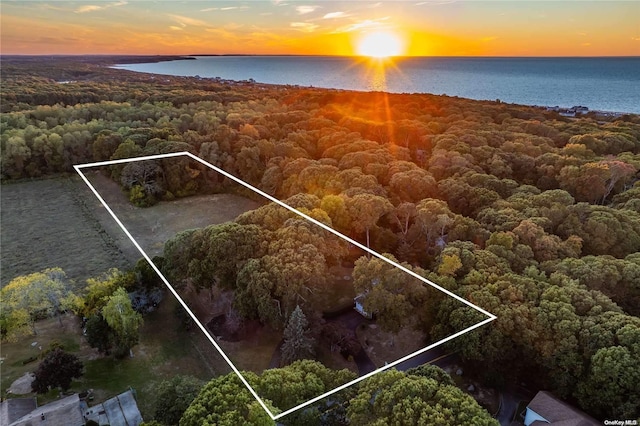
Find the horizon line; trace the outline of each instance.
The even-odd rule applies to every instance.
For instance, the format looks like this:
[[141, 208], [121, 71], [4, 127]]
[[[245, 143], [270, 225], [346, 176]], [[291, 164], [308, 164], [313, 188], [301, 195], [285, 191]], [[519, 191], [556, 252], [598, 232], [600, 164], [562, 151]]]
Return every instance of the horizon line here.
[[[322, 54], [268, 53], [203, 53], [177, 54], [125, 53], [121, 54], [115, 53], [88, 53], [84, 54], [62, 53], [0, 53], [0, 57], [101, 57], [105, 58], [112, 57], [175, 57], [183, 59], [197, 57], [333, 57], [356, 58], [365, 58], [378, 59], [366, 55]], [[555, 59], [568, 58], [640, 58], [640, 55], [529, 55], [425, 55], [392, 55], [384, 58], [397, 58], [401, 59], [416, 58], [503, 58], [507, 59], [530, 58], [551, 58]]]

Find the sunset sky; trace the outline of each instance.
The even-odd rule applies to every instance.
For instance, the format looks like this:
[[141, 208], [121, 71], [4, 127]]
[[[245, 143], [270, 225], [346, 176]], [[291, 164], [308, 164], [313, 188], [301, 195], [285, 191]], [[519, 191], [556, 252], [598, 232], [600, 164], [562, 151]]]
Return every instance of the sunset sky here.
[[262, 1], [118, 1], [48, 2], [3, 0], [1, 6], [1, 54], [300, 54], [351, 55], [358, 52], [358, 43], [368, 33], [384, 31], [400, 38], [404, 55], [430, 56], [640, 56], [640, 2], [636, 1], [445, 1], [441, 0], [413, 1]]

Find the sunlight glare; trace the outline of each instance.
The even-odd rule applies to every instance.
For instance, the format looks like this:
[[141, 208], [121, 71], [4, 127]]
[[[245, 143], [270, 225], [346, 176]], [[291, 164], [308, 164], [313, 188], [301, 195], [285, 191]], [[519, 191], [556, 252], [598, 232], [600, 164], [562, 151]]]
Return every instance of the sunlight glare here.
[[359, 40], [357, 47], [357, 52], [359, 55], [377, 58], [384, 58], [392, 56], [400, 56], [403, 52], [403, 45], [402, 41], [398, 35], [390, 32], [380, 31], [366, 34]]

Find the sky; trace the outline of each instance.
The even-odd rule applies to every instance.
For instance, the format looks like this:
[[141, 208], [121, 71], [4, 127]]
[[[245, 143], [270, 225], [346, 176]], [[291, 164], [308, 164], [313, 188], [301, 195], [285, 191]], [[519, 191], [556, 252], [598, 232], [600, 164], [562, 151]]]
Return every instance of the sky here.
[[271, 54], [348, 55], [358, 54], [363, 38], [375, 31], [393, 35], [401, 41], [401, 54], [412, 56], [640, 56], [640, 1], [464, 1], [442, 0], [412, 1], [313, 1], [283, 0], [259, 1], [176, 1], [172, 0], [86, 1], [18, 1], [2, 0], [0, 7], [0, 53], [5, 54], [146, 54], [154, 55], [231, 54]]

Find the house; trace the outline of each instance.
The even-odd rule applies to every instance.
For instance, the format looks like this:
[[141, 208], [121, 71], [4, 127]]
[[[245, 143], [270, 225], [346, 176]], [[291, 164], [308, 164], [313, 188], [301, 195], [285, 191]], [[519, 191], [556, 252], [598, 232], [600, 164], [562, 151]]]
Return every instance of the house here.
[[83, 413], [86, 421], [92, 420], [100, 425], [121, 426], [138, 426], [143, 420], [134, 397], [133, 391], [131, 389], [123, 393], [102, 403], [92, 407], [87, 407]]
[[548, 425], [565, 426], [601, 426], [601, 422], [599, 422], [577, 409], [559, 399], [549, 392], [543, 391], [539, 391], [528, 405], [526, 409], [524, 422], [525, 426], [544, 426]]
[[363, 304], [365, 296], [364, 294], [360, 294], [354, 298], [354, 309], [363, 316], [368, 319], [372, 319], [373, 318], [373, 314], [368, 312], [364, 309]]
[[39, 407], [35, 398], [21, 398], [9, 399], [0, 403], [0, 425], [5, 426], [83, 426], [91, 419], [100, 425], [121, 426], [139, 426], [143, 421], [131, 389], [119, 395], [93, 407], [88, 407], [87, 403], [79, 397], [77, 393]]
[[[78, 394], [74, 394], [69, 396], [39, 407], [37, 405], [34, 398], [22, 398], [12, 399], [2, 402], [2, 405], [7, 404], [8, 412], [18, 404], [25, 408], [29, 405], [32, 409], [26, 413], [22, 412], [20, 417], [11, 416], [7, 418], [7, 423], [4, 422], [4, 415], [2, 425], [13, 426], [85, 426], [85, 421], [82, 415], [80, 400]], [[4, 412], [4, 407], [0, 410]]]
[[[369, 291], [368, 289], [362, 293], [358, 295], [354, 299], [354, 309], [363, 316], [368, 319], [373, 319], [375, 312], [371, 313], [367, 312], [364, 308], [363, 304], [365, 298]], [[382, 281], [377, 277], [371, 280], [372, 287], [377, 285]]]
[[0, 402], [0, 425], [9, 425], [37, 408], [37, 401], [35, 397], [33, 398], [13, 398]]

